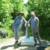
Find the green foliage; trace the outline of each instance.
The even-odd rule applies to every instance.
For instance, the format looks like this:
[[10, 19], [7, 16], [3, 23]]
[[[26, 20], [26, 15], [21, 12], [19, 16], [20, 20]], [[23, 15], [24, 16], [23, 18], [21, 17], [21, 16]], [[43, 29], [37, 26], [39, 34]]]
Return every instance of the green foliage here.
[[[12, 25], [14, 21], [12, 18], [15, 16], [11, 16], [11, 13], [13, 13], [15, 14], [17, 12], [23, 12], [24, 13], [26, 18], [29, 19], [30, 17], [31, 16], [27, 17], [27, 15], [30, 11], [31, 13], [32, 8], [33, 9], [38, 17], [39, 17], [40, 21], [40, 34], [42, 37], [50, 40], [49, 36], [50, 38], [49, 34], [50, 36], [50, 0], [29, 0], [28, 4], [24, 5], [24, 4], [23, 0], [0, 0], [0, 28], [5, 28], [6, 29], [8, 33], [8, 37], [10, 37], [14, 35], [13, 31], [12, 30]], [[15, 9], [15, 13], [14, 12]]]
[[[10, 30], [11, 28], [10, 27], [13, 22], [12, 19], [12, 15], [11, 17], [10, 13], [13, 12], [13, 6], [10, 1], [11, 0], [7, 1], [9, 0], [1, 0], [0, 3], [0, 27], [6, 28], [7, 32], [9, 28]], [[7, 33], [9, 34], [10, 32]], [[8, 36], [9, 36], [9, 35], [8, 35]]]
[[[24, 5], [23, 0], [8, 0], [10, 1], [6, 0], [1, 0], [0, 3], [0, 28], [5, 28], [6, 29], [8, 33], [8, 37], [10, 37], [14, 35], [13, 31], [12, 30], [13, 18], [12, 20], [13, 16], [12, 18], [11, 13], [13, 13], [14, 11], [15, 10], [19, 12], [23, 12], [27, 12], [26, 7]], [[27, 13], [25, 13], [25, 14], [26, 14]]]
[[28, 2], [29, 6], [29, 11], [31, 11], [33, 9], [38, 17], [39, 17], [40, 21], [40, 33], [42, 37], [46, 39], [50, 39], [49, 36], [50, 38], [49, 34], [50, 36], [50, 30], [49, 32], [50, 25], [49, 27], [50, 23], [50, 0], [29, 0], [29, 4]]
[[23, 0], [14, 0], [10, 3], [12, 3], [14, 7], [13, 10], [14, 8], [15, 12], [23, 12], [25, 16], [26, 17], [28, 13], [26, 6], [24, 4]]

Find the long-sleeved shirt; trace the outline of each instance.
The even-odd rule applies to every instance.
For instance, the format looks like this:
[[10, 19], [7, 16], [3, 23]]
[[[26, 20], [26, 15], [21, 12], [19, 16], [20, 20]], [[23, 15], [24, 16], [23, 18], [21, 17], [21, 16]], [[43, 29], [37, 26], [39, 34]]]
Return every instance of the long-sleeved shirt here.
[[13, 25], [13, 29], [17, 29], [16, 30], [22, 26], [22, 24], [27, 22], [23, 16], [17, 16], [15, 20]]
[[39, 26], [39, 21], [38, 17], [31, 17], [28, 22], [30, 23], [32, 28], [38, 28]]

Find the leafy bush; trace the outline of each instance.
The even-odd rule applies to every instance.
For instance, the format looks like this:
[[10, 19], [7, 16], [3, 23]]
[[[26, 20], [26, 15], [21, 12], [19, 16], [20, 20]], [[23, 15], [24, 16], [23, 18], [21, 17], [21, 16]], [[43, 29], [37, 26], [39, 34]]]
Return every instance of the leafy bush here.
[[42, 38], [49, 39], [50, 40], [49, 36], [50, 38], [49, 34], [50, 36], [50, 30], [49, 32], [50, 28], [49, 30], [50, 26], [50, 6], [49, 8], [50, 4], [50, 1], [48, 0], [29, 0], [29, 4], [28, 2], [29, 6], [29, 11], [31, 11], [33, 9], [38, 17], [39, 17], [40, 21], [40, 34]]
[[[17, 11], [20, 12], [24, 12], [25, 15], [27, 20], [31, 17], [26, 15], [31, 12], [32, 8], [33, 9], [38, 17], [39, 17], [40, 21], [40, 33], [41, 37], [46, 39], [50, 40], [49, 36], [50, 38], [49, 34], [50, 36], [50, 0], [29, 0], [28, 4], [24, 5], [23, 0], [8, 0], [10, 1], [6, 0], [0, 0], [0, 29], [2, 27], [6, 29], [7, 30], [9, 35], [8, 36], [10, 37], [14, 35], [13, 31], [12, 30], [12, 25], [14, 21], [13, 17], [14, 19], [15, 17], [15, 15], [11, 16], [11, 13], [15, 14]], [[15, 13], [14, 11], [15, 9]], [[26, 5], [27, 5], [27, 6], [26, 7]], [[30, 30], [30, 32], [31, 32], [31, 31]]]

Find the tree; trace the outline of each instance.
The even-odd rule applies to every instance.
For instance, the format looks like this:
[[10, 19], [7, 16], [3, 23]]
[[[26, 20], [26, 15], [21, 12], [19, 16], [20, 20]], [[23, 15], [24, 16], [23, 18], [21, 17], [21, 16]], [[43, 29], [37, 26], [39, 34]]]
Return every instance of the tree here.
[[[9, 0], [0, 0], [0, 22], [1, 20], [0, 24], [1, 22], [0, 27], [1, 27], [5, 28], [8, 32], [8, 28], [9, 30], [12, 23], [12, 19], [11, 12], [13, 12], [13, 5], [11, 4], [11, 0], [7, 1]], [[9, 31], [9, 33], [10, 33], [10, 32]]]
[[50, 11], [50, 5], [49, 7], [50, 3], [50, 0], [29, 0], [29, 4], [28, 2], [29, 7], [29, 11], [33, 10], [32, 9], [37, 13], [35, 14], [39, 17], [40, 21], [40, 34], [41, 34], [43, 38], [49, 39], [49, 36], [50, 34], [49, 30], [50, 26], [49, 28], [50, 22], [49, 24], [50, 19], [49, 21], [50, 17], [50, 13], [49, 15]]

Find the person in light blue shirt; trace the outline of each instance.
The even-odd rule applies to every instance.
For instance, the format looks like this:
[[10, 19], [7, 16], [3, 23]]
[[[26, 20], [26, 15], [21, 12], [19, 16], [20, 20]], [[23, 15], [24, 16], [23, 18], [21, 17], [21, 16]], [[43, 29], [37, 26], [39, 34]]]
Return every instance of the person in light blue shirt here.
[[19, 34], [20, 31], [24, 23], [28, 23], [27, 22], [23, 16], [24, 16], [24, 13], [19, 13], [16, 17], [13, 25], [13, 29], [15, 34], [15, 44], [18, 44]]
[[29, 23], [31, 24], [32, 32], [34, 37], [35, 43], [35, 45], [37, 45], [37, 41], [38, 39], [40, 45], [41, 43], [39, 33], [39, 21], [38, 16], [37, 18], [34, 11], [31, 12], [31, 17], [28, 22]]

